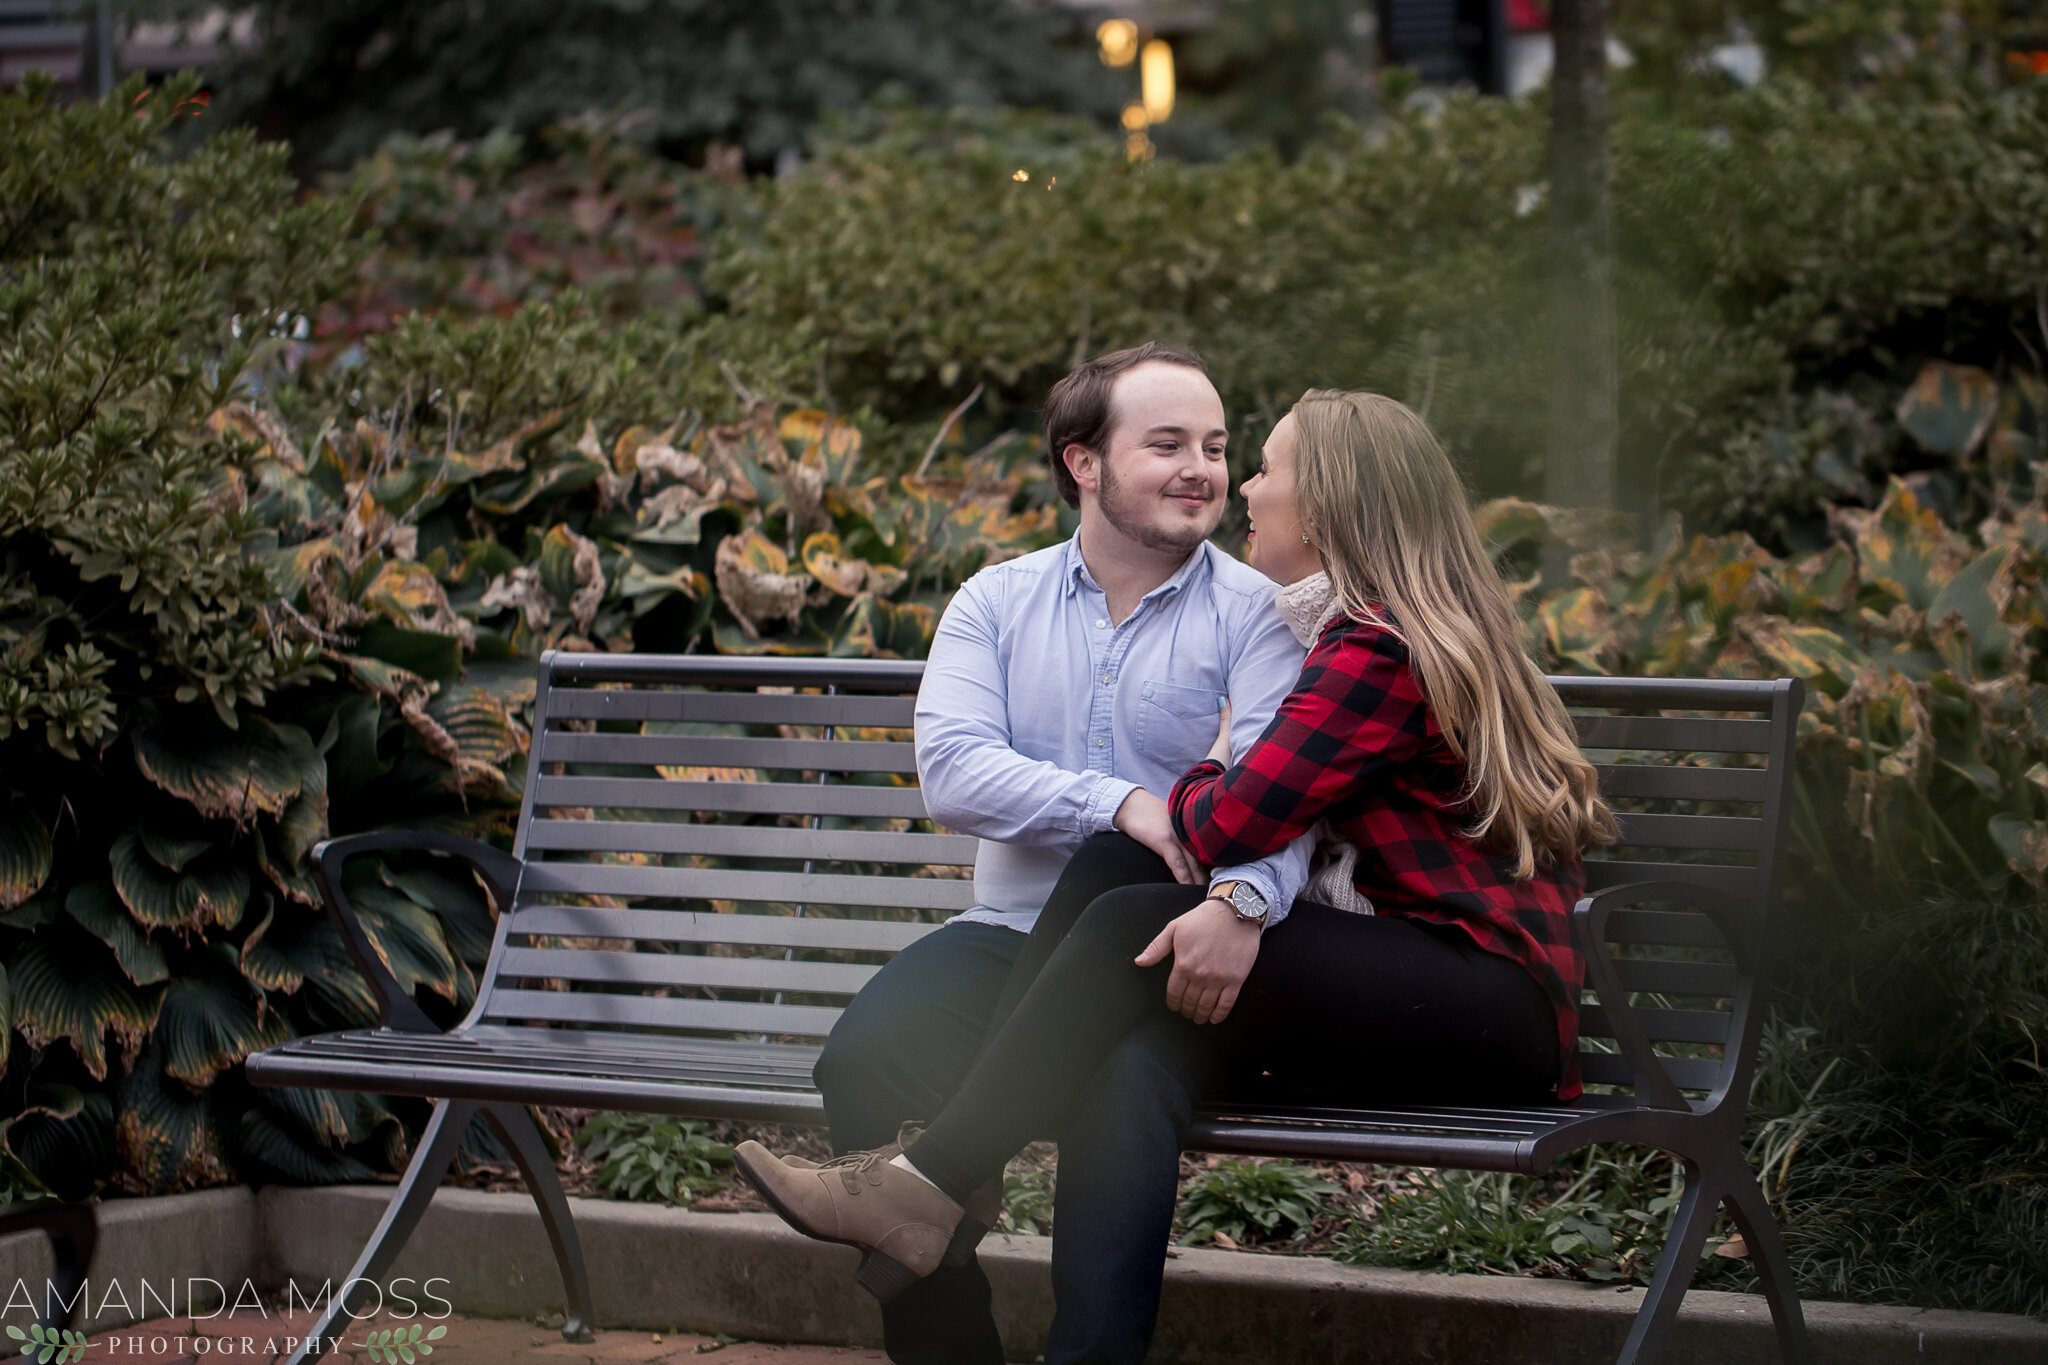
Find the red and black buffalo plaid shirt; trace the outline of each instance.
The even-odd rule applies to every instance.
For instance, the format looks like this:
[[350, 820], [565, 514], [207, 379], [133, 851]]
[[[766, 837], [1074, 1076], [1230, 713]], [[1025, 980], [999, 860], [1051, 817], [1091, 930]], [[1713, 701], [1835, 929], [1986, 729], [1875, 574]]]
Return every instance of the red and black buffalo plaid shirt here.
[[1298, 684], [1259, 739], [1226, 771], [1212, 760], [1198, 765], [1178, 780], [1169, 802], [1178, 837], [1204, 862], [1217, 866], [1240, 864], [1276, 851], [1325, 818], [1331, 830], [1361, 848], [1354, 881], [1380, 914], [1458, 926], [1484, 950], [1511, 958], [1532, 974], [1554, 1006], [1563, 1065], [1558, 1094], [1565, 1101], [1580, 1095], [1577, 1001], [1585, 970], [1571, 933], [1571, 913], [1584, 888], [1583, 866], [1578, 859], [1538, 865], [1532, 879], [1514, 880], [1512, 857], [1493, 856], [1467, 833], [1466, 768], [1447, 743], [1412, 671], [1405, 643], [1386, 626], [1340, 617], [1325, 630], [1308, 655]]

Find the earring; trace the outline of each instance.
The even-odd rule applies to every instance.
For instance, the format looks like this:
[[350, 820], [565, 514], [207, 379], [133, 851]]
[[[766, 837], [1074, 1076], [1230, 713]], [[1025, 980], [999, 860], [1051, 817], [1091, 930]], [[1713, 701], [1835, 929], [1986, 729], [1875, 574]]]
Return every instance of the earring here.
[[1304, 531], [1300, 535], [1301, 542], [1305, 545], [1310, 543], [1309, 538]]

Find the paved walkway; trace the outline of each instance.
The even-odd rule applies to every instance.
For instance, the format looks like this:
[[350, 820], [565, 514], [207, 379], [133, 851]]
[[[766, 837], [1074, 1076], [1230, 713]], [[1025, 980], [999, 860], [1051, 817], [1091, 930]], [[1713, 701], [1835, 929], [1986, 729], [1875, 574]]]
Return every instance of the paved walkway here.
[[[374, 1331], [422, 1324], [426, 1331], [445, 1325], [447, 1330], [417, 1365], [673, 1365], [701, 1361], [708, 1365], [886, 1365], [881, 1352], [819, 1346], [726, 1341], [689, 1333], [673, 1334], [600, 1329], [593, 1344], [567, 1343], [556, 1328], [537, 1327], [530, 1322], [468, 1318], [453, 1314], [440, 1319], [364, 1319], [342, 1334], [342, 1346], [318, 1358], [334, 1365], [371, 1365], [372, 1357], [363, 1345]], [[297, 1343], [293, 1323], [308, 1327], [310, 1315], [245, 1312], [211, 1319], [166, 1318], [93, 1335], [84, 1362], [117, 1361], [164, 1365], [212, 1365], [219, 1361], [273, 1363], [288, 1356]]]

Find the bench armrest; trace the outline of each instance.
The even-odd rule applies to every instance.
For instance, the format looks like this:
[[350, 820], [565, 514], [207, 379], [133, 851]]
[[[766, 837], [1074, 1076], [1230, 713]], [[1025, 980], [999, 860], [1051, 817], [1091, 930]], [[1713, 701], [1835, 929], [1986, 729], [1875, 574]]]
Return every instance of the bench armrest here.
[[[1690, 1112], [1692, 1107], [1669, 1078], [1620, 982], [1607, 948], [1606, 923], [1614, 911], [1650, 902], [1673, 902], [1707, 915], [1728, 942], [1737, 959], [1738, 970], [1746, 976], [1755, 972], [1760, 935], [1755, 913], [1719, 892], [1688, 883], [1649, 880], [1611, 887], [1582, 898], [1574, 909], [1573, 924], [1592, 984], [1606, 1012], [1622, 1054], [1637, 1074], [1636, 1093], [1638, 1101], [1650, 1107]], [[1731, 1034], [1725, 1050], [1748, 1042], [1738, 1031]]]
[[437, 831], [387, 830], [329, 839], [317, 845], [312, 854], [327, 909], [355, 962], [375, 990], [380, 1003], [379, 1026], [401, 1031], [438, 1033], [442, 1031], [399, 984], [376, 951], [342, 888], [343, 867], [350, 858], [368, 853], [392, 850], [444, 852], [463, 858], [482, 875], [501, 913], [508, 913], [521, 869], [520, 860], [485, 843]]

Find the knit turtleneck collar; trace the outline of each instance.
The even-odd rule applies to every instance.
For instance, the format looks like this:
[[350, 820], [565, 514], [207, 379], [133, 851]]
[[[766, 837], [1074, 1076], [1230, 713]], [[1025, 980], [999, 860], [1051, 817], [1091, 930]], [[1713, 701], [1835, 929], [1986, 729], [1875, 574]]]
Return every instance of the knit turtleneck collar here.
[[1341, 610], [1334, 588], [1326, 573], [1319, 572], [1284, 587], [1276, 595], [1275, 604], [1294, 635], [1304, 647], [1313, 648], [1323, 629]]

